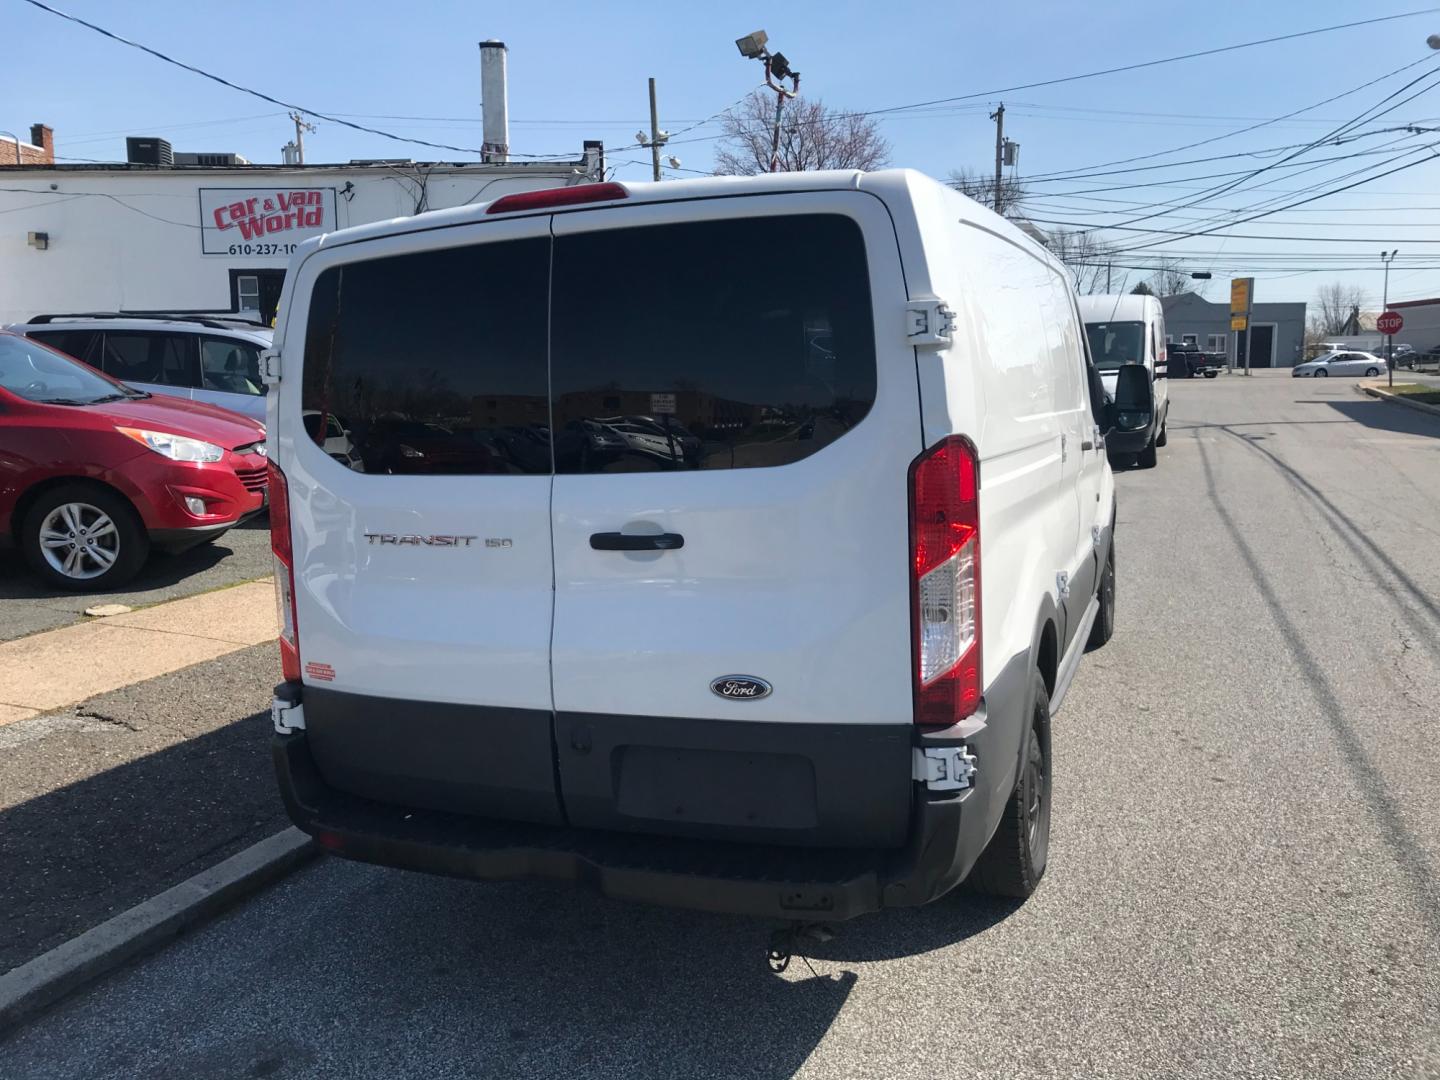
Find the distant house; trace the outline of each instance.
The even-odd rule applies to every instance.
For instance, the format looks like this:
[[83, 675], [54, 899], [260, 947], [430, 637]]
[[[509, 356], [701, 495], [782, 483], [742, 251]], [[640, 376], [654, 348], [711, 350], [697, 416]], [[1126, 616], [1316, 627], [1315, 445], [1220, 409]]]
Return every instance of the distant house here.
[[[1202, 351], [1226, 353], [1242, 365], [1244, 361], [1244, 335], [1231, 334], [1228, 302], [1211, 302], [1193, 293], [1161, 297], [1165, 317], [1167, 342], [1197, 344]], [[1250, 336], [1250, 367], [1292, 367], [1303, 360], [1306, 319], [1306, 303], [1258, 303], [1254, 305]], [[1238, 357], [1232, 337], [1240, 337]]]

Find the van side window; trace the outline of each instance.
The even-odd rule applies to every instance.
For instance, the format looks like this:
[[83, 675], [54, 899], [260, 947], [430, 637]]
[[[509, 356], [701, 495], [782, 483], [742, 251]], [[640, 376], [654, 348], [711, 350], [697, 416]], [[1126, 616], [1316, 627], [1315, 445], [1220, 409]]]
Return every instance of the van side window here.
[[315, 442], [322, 443], [329, 417], [344, 416], [356, 451], [348, 456], [368, 474], [550, 474], [551, 468], [546, 359], [547, 313], [550, 243], [545, 237], [435, 250], [346, 264], [323, 271], [315, 285], [306, 327], [302, 407], [328, 419], [305, 428]]
[[746, 468], [782, 465], [806, 458], [862, 422], [876, 399], [876, 361], [869, 278], [862, 234], [856, 222], [837, 214], [815, 214], [622, 228], [556, 238], [551, 357], [556, 471], [562, 474]]

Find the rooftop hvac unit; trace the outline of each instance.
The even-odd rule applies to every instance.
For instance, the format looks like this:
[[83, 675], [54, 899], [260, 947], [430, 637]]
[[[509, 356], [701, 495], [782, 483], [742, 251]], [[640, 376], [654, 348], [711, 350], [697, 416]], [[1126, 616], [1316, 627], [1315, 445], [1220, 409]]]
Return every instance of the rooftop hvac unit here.
[[174, 165], [174, 157], [171, 145], [167, 140], [156, 137], [126, 137], [127, 163], [169, 166]]

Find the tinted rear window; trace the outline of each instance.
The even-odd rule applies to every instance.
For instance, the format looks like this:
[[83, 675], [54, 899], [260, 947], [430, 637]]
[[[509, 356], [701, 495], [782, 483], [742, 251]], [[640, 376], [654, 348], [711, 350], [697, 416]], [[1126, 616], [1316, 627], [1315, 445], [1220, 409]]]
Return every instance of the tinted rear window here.
[[854, 221], [837, 215], [806, 215], [632, 228], [560, 237], [555, 243], [551, 356], [556, 470], [562, 474], [772, 466], [799, 460], [826, 446], [863, 419], [875, 400], [876, 376], [869, 280], [862, 235]]
[[[328, 269], [319, 277], [311, 301], [305, 348], [302, 409], [346, 417], [356, 460], [366, 473], [437, 474], [531, 474], [551, 472], [546, 361], [546, 335], [549, 240], [538, 238], [411, 254]], [[318, 442], [323, 430], [317, 419], [305, 429]]]

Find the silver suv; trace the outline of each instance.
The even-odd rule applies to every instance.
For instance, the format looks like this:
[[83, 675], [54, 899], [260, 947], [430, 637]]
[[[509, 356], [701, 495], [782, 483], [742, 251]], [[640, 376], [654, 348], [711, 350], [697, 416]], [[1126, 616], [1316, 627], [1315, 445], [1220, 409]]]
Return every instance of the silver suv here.
[[176, 315], [133, 316], [100, 313], [40, 315], [7, 328], [58, 349], [138, 389], [219, 406], [263, 422], [265, 417], [265, 388], [259, 374], [259, 354], [270, 346], [273, 331], [257, 323], [222, 316]]

